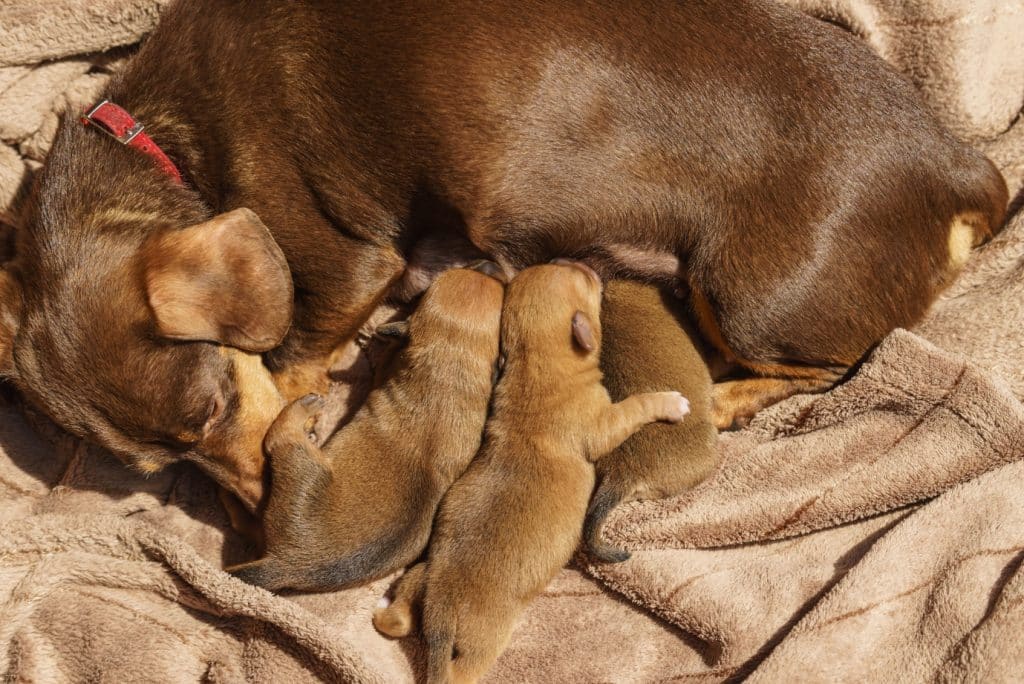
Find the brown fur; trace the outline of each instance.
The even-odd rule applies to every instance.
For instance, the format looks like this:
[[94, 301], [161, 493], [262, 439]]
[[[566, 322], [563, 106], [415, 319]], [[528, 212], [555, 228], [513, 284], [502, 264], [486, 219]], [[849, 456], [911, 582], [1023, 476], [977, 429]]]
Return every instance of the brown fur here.
[[311, 395], [290, 404], [275, 421], [265, 438], [272, 483], [264, 519], [267, 556], [231, 570], [236, 576], [268, 589], [329, 590], [383, 576], [414, 561], [426, 546], [437, 505], [450, 484], [462, 473], [478, 449], [484, 427], [499, 350], [499, 328], [504, 290], [485, 261], [479, 270], [454, 269], [443, 273], [427, 291], [408, 325], [391, 324], [384, 329], [408, 336], [408, 345], [395, 358], [383, 385], [371, 392], [364, 407], [320, 449], [312, 441], [315, 419], [324, 406], [320, 396]]
[[594, 273], [567, 265], [545, 265], [524, 270], [509, 284], [502, 316], [502, 352], [506, 358], [503, 374], [495, 390], [493, 414], [487, 426], [483, 449], [445, 497], [439, 510], [425, 568], [410, 570], [390, 607], [377, 612], [377, 627], [399, 633], [410, 623], [411, 599], [422, 594], [422, 631], [429, 652], [428, 681], [475, 681], [483, 675], [504, 648], [520, 611], [566, 563], [578, 545], [585, 512], [594, 483], [594, 463], [650, 421], [680, 421], [687, 412], [686, 400], [677, 392], [639, 393], [613, 405], [602, 383], [598, 360], [600, 340], [600, 282]]
[[676, 389], [689, 399], [690, 413], [679, 425], [656, 424], [645, 427], [624, 442], [619, 448], [596, 463], [597, 486], [591, 500], [584, 529], [584, 540], [590, 554], [604, 562], [619, 562], [629, 558], [629, 552], [609, 545], [601, 540], [601, 531], [606, 517], [617, 505], [631, 501], [670, 497], [692, 487], [709, 475], [718, 462], [717, 432], [711, 421], [711, 380], [701, 355], [690, 340], [694, 334], [681, 306], [671, 295], [654, 286], [625, 281], [611, 281], [605, 288], [601, 317], [603, 334], [601, 365], [605, 386], [614, 402], [636, 393]]
[[[57, 135], [0, 296], [2, 372], [62, 426], [148, 468], [184, 457], [197, 462], [255, 507], [262, 490], [259, 452], [249, 436], [229, 453], [174, 437], [201, 428], [217, 389], [249, 405], [260, 400], [239, 393], [216, 344], [234, 344], [231, 338], [182, 343], [162, 337], [144, 291], [146, 263], [139, 253], [156, 233], [183, 233], [229, 210], [247, 207], [266, 225], [288, 262], [294, 300], [290, 331], [264, 359], [286, 400], [325, 386], [336, 348], [350, 341], [395, 282], [415, 288], [445, 266], [484, 253], [511, 271], [561, 255], [585, 258], [606, 271], [667, 282], [682, 278], [703, 301], [702, 330], [742, 367], [784, 381], [810, 371], [826, 387], [892, 328], [914, 324], [942, 288], [962, 254], [950, 255], [950, 226], [967, 221], [979, 240], [999, 229], [1006, 205], [1006, 185], [991, 163], [940, 128], [910, 84], [854, 37], [778, 3], [756, 0], [617, 2], [593, 0], [451, 0], [442, 11], [422, 0], [371, 0], [355, 3], [178, 0], [104, 96], [130, 110], [186, 174], [186, 186], [176, 186], [145, 157], [68, 118]], [[222, 285], [219, 306], [258, 306], [240, 277]], [[749, 413], [771, 397], [752, 392], [726, 413]], [[270, 422], [260, 417], [244, 430], [260, 435]], [[226, 420], [207, 432], [224, 443]]]

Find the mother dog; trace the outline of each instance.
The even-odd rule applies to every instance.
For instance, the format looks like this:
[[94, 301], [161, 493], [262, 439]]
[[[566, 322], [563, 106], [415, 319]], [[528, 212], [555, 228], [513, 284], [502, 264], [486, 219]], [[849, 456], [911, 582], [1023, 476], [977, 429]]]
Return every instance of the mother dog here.
[[263, 494], [261, 438], [283, 401], [323, 385], [333, 356], [395, 285], [415, 291], [438, 269], [483, 254], [513, 270], [560, 255], [584, 258], [604, 272], [685, 283], [698, 324], [717, 351], [755, 377], [718, 386], [717, 407], [721, 423], [795, 391], [826, 388], [890, 329], [916, 321], [976, 244], [1000, 227], [1006, 202], [1006, 185], [990, 162], [949, 136], [928, 114], [911, 85], [843, 31], [764, 0], [614, 2], [553, 0], [301, 2], [182, 0], [167, 10], [160, 25], [84, 124], [65, 119], [28, 210], [15, 261], [0, 282], [0, 365], [28, 399], [68, 430], [102, 444], [145, 471], [182, 458], [194, 460], [254, 509]]

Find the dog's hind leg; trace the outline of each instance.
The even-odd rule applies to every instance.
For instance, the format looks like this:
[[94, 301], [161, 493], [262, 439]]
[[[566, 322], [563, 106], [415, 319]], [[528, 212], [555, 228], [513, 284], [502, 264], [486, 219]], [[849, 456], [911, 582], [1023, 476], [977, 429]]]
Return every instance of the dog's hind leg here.
[[379, 606], [373, 613], [373, 623], [378, 631], [390, 637], [398, 638], [406, 636], [416, 629], [416, 612], [421, 606], [425, 583], [426, 562], [421, 562], [407, 570], [398, 581], [393, 598], [389, 604]]
[[721, 430], [745, 426], [759, 410], [794, 395], [802, 393], [820, 393], [828, 390], [837, 382], [840, 376], [834, 371], [823, 369], [818, 377], [753, 377], [716, 383], [712, 389], [713, 398], [712, 419], [714, 426]]

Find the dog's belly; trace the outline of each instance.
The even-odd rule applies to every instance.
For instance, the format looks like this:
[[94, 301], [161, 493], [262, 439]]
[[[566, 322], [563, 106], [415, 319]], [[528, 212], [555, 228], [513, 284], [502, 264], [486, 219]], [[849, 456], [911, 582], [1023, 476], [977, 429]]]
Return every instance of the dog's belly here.
[[398, 302], [408, 302], [424, 292], [439, 274], [446, 270], [464, 266], [477, 259], [486, 258], [496, 261], [509, 277], [526, 267], [561, 257], [575, 258], [585, 261], [605, 279], [618, 278], [630, 278], [676, 286], [682, 282], [680, 258], [669, 249], [644, 246], [639, 238], [636, 245], [607, 238], [600, 234], [578, 243], [538, 249], [538, 245], [548, 242], [542, 233], [519, 236], [520, 240], [489, 241], [482, 245], [473, 244], [470, 237], [445, 231], [426, 235], [414, 245], [407, 259], [407, 265], [402, 277], [389, 293], [389, 298]]

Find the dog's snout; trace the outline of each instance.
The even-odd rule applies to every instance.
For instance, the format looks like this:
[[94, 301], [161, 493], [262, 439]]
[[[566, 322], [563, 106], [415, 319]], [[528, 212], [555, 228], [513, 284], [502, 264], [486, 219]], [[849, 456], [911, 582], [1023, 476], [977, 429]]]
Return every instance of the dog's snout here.
[[600, 286], [603, 284], [598, 273], [592, 268], [583, 262], [566, 258], [555, 258], [549, 263], [560, 265], [570, 266], [582, 271], [585, 274], [596, 284]]
[[507, 276], [498, 264], [489, 260], [482, 259], [470, 264], [468, 268], [477, 271], [495, 279], [504, 284], [508, 282]]

